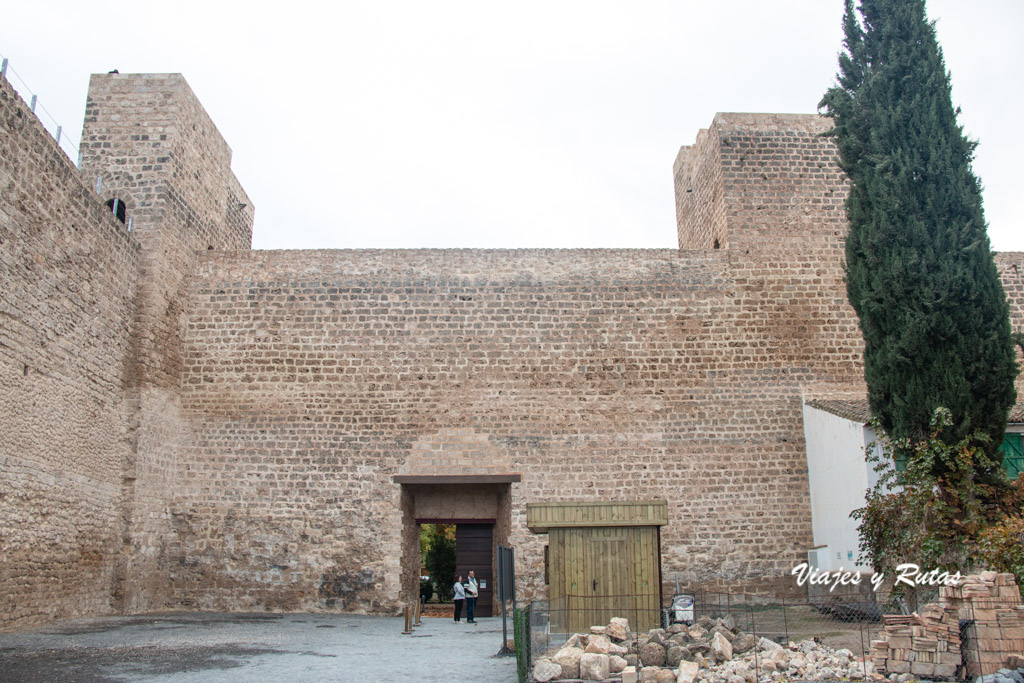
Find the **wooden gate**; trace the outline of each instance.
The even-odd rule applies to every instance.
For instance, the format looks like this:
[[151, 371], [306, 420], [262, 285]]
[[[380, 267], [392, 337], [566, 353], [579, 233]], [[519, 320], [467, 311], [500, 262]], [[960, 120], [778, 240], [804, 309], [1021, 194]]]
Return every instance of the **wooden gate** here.
[[632, 629], [645, 630], [660, 626], [661, 587], [659, 526], [667, 523], [667, 504], [663, 501], [632, 503], [567, 503], [531, 504], [527, 506], [528, 526], [532, 531], [549, 534], [547, 568], [552, 630], [558, 632], [587, 632], [592, 625], [606, 625], [613, 616], [629, 618]]
[[461, 574], [464, 580], [468, 580], [468, 570], [474, 570], [479, 586], [479, 594], [476, 609], [476, 616], [483, 617], [492, 616], [493, 591], [494, 587], [492, 564], [494, 555], [493, 548], [493, 523], [480, 524], [458, 523], [456, 527], [456, 575]]

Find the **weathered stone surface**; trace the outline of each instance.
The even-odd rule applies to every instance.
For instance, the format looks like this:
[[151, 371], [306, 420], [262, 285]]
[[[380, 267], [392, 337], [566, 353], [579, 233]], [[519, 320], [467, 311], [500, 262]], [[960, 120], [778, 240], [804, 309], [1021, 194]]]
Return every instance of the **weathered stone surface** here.
[[628, 665], [621, 673], [621, 683], [637, 683], [638, 678], [635, 665]]
[[[644, 667], [639, 669], [637, 673], [640, 683], [656, 683], [657, 676], [659, 669], [655, 667]], [[994, 680], [993, 683], [997, 683]]]
[[666, 650], [666, 655], [665, 666], [672, 668], [678, 667], [682, 660], [690, 659], [692, 656], [688, 649], [679, 645], [673, 645]]
[[603, 654], [587, 652], [582, 655], [579, 661], [580, 679], [587, 681], [602, 681], [608, 677], [610, 672], [610, 662], [608, 654]]
[[677, 645], [684, 645], [684, 646], [693, 641], [693, 638], [687, 633], [678, 633], [671, 636], [665, 644], [667, 647], [670, 643]]
[[618, 617], [614, 617], [610, 621], [607, 634], [609, 637], [620, 641], [628, 638], [629, 634], [629, 624], [628, 619]]
[[688, 631], [691, 637], [698, 639], [707, 637], [708, 630], [698, 623], [694, 625], [689, 627]]
[[580, 670], [580, 661], [584, 653], [583, 649], [576, 647], [563, 647], [552, 657], [552, 661], [560, 665], [562, 669], [562, 678], [579, 678]]
[[758, 650], [763, 652], [767, 651], [778, 650], [782, 650], [783, 646], [767, 638], [761, 637], [758, 641]]
[[733, 651], [731, 643], [720, 633], [715, 633], [711, 643], [711, 648], [716, 661], [723, 662], [732, 658]]
[[675, 683], [677, 679], [677, 676], [675, 672], [666, 668], [662, 668], [657, 673], [655, 679], [656, 683]]
[[607, 637], [600, 635], [592, 635], [585, 649], [586, 653], [608, 654], [610, 651], [611, 643]]
[[730, 630], [721, 625], [716, 625], [709, 634], [709, 637], [713, 638], [715, 634], [719, 634], [731, 643], [736, 637], [734, 633]]
[[[526, 596], [543, 593], [543, 543], [522, 528], [527, 500], [659, 496], [683, 475], [698, 496], [675, 499], [663, 537], [663, 567], [685, 567], [700, 555], [712, 579], [744, 580], [756, 559], [756, 577], [785, 574], [810, 538], [800, 401], [805, 386], [862, 393], [861, 337], [842, 282], [845, 180], [820, 117], [724, 114], [681, 153], [676, 169], [678, 249], [251, 251], [252, 204], [230, 170], [231, 150], [180, 76], [109, 74], [91, 84], [80, 173], [4, 81], [0, 98], [0, 270], [3, 274], [0, 413], [3, 417], [0, 580], [0, 630], [80, 615], [155, 609], [312, 610], [395, 613], [418, 567], [416, 518], [495, 517], [495, 540], [516, 539]], [[481, 475], [521, 472], [521, 486], [448, 488], [415, 496], [393, 476]], [[1002, 255], [998, 262], [1018, 322], [1023, 297], [1019, 255]], [[696, 516], [738, 542], [723, 544], [689, 533]], [[123, 200], [135, 225], [130, 233], [104, 204]], [[580, 443], [597, 443], [597, 467], [580, 469]], [[728, 459], [731, 476], [693, 465], [706, 458]], [[755, 518], [772, 520], [773, 544], [757, 543], [765, 532]], [[626, 487], [641, 460], [647, 468], [639, 489]], [[686, 419], [666, 419], [673, 406], [686, 406]]]
[[754, 635], [739, 633], [733, 640], [731, 644], [734, 656], [736, 655], [743, 654], [755, 648], [758, 641]]
[[677, 674], [676, 683], [694, 683], [699, 671], [698, 663], [686, 661], [681, 661], [679, 664]]
[[532, 675], [534, 679], [540, 683], [544, 683], [562, 677], [562, 666], [548, 659], [538, 659], [534, 666]]
[[619, 673], [625, 670], [628, 665], [627, 660], [623, 657], [615, 655], [609, 655], [609, 669], [612, 674]]
[[646, 634], [648, 642], [654, 642], [660, 645], [664, 645], [667, 639], [668, 635], [665, 630], [660, 628], [658, 629], [653, 629]]
[[646, 667], [659, 667], [664, 666], [666, 659], [666, 649], [661, 645], [654, 642], [649, 642], [640, 648], [639, 656], [642, 664]]

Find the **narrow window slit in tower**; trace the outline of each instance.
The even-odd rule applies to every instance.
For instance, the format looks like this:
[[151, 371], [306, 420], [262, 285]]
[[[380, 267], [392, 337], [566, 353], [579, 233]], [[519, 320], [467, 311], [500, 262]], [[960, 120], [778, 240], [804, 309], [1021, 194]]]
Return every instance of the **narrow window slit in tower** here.
[[117, 219], [119, 221], [123, 224], [125, 224], [127, 220], [126, 211], [126, 205], [119, 199], [115, 198], [108, 201], [106, 205], [111, 211]]

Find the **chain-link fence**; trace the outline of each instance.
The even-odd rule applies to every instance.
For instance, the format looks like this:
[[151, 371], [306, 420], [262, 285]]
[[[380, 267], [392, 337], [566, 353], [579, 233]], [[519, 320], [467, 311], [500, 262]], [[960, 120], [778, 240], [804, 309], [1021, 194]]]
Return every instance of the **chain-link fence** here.
[[[824, 591], [799, 597], [782, 597], [710, 591], [699, 589], [681, 593], [687, 598], [674, 603], [673, 598], [647, 595], [599, 596], [568, 595], [553, 601], [536, 601], [519, 610], [515, 637], [521, 682], [528, 681], [536, 658], [555, 652], [575, 633], [589, 633], [592, 626], [607, 626], [613, 616], [629, 619], [630, 636], [623, 646], [635, 645], [641, 634], [654, 628], [666, 628], [677, 622], [700, 626], [709, 634], [721, 622], [737, 632], [735, 639], [746, 634], [758, 642], [763, 638], [785, 645], [811, 640], [817, 649], [828, 648], [853, 663], [870, 661], [872, 641], [880, 639], [883, 615], [907, 615], [937, 598], [937, 590], [918, 590], [916, 594], [895, 594], [882, 590], [874, 592], [869, 589], [855, 592]], [[689, 655], [706, 654], [699, 638], [687, 646]], [[754, 646], [754, 667], [760, 670], [764, 665]], [[964, 646], [978, 641], [964, 637]], [[969, 637], [970, 625], [960, 624]]]

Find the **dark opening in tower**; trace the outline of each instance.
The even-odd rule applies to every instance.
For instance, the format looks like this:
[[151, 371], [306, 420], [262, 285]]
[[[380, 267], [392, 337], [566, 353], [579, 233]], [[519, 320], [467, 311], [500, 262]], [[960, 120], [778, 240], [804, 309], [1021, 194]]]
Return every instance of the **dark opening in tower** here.
[[125, 224], [127, 219], [126, 212], [126, 206], [124, 202], [117, 198], [113, 198], [107, 202], [107, 206], [118, 220], [123, 224]]

